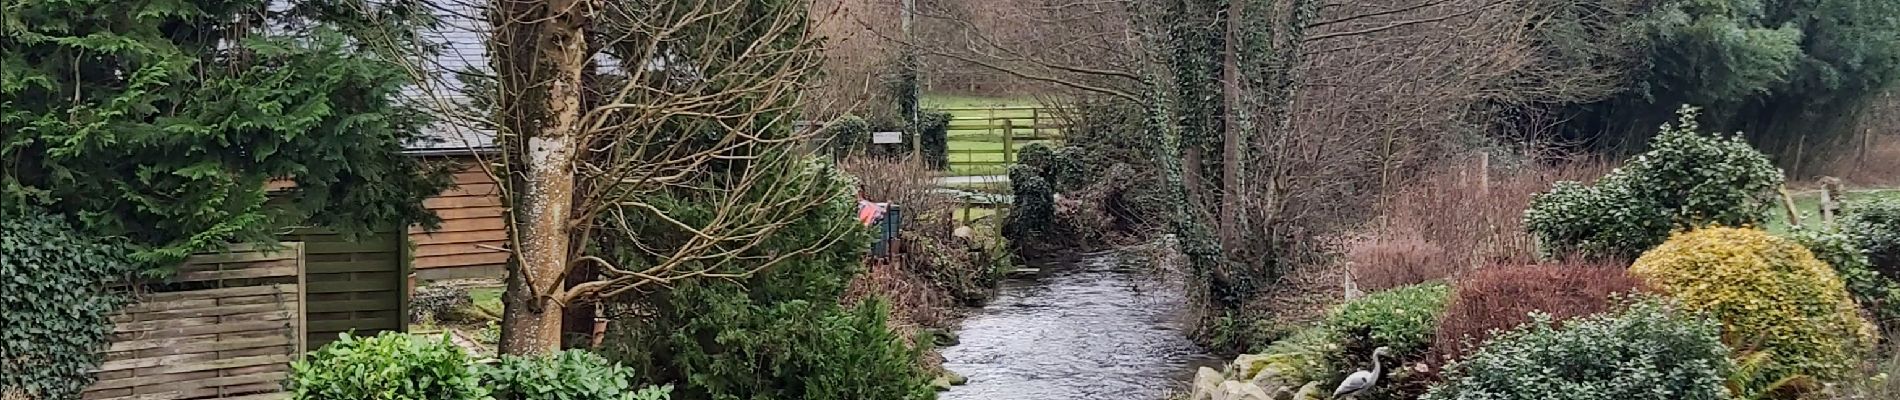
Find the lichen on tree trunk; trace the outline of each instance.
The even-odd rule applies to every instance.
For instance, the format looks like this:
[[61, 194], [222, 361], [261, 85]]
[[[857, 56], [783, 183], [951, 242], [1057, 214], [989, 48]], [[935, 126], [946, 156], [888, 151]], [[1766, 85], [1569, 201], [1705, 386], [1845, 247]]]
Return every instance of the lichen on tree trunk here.
[[505, 354], [537, 354], [558, 351], [563, 304], [558, 301], [572, 253], [570, 232], [575, 203], [575, 177], [580, 139], [582, 70], [585, 60], [586, 0], [526, 1], [496, 0], [490, 22], [495, 28], [491, 46], [501, 90], [497, 102], [510, 183], [509, 230], [514, 247], [505, 294], [500, 351]]

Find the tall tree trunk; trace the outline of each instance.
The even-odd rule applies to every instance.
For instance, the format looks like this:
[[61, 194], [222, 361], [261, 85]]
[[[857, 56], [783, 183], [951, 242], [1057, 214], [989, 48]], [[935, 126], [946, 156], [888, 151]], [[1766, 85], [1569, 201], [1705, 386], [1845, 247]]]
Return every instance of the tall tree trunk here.
[[1246, 0], [1230, 0], [1222, 21], [1224, 26], [1222, 72], [1223, 145], [1219, 232], [1223, 248], [1231, 251], [1237, 247], [1240, 230], [1244, 227], [1241, 210], [1241, 197], [1244, 192], [1241, 181], [1243, 150], [1243, 134], [1239, 116], [1242, 109], [1240, 100], [1241, 80], [1238, 56], [1239, 27], [1243, 24], [1240, 15]]
[[503, 354], [541, 354], [559, 350], [563, 304], [557, 301], [570, 258], [570, 221], [574, 204], [576, 163], [580, 140], [581, 98], [581, 71], [585, 61], [585, 0], [495, 0], [490, 22], [495, 28], [491, 46], [501, 90], [497, 99], [511, 183], [508, 227], [514, 245], [505, 295], [500, 350]]

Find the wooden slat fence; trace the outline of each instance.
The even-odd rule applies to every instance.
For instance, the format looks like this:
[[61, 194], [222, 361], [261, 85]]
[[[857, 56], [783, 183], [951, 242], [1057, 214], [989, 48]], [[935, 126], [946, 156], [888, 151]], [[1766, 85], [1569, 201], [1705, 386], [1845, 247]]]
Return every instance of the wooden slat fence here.
[[306, 256], [307, 334], [308, 346], [314, 349], [335, 340], [339, 333], [353, 331], [358, 335], [372, 335], [385, 330], [405, 330], [407, 323], [407, 277], [410, 272], [409, 244], [405, 232], [387, 232], [350, 238], [323, 229], [303, 229], [279, 236], [279, 240], [304, 242]]
[[198, 399], [288, 399], [280, 387], [288, 372], [288, 363], [305, 350], [302, 294], [305, 246], [301, 243], [284, 243], [278, 246], [235, 245], [227, 252], [191, 256], [178, 272], [155, 290], [137, 295], [134, 303], [125, 307], [111, 319], [115, 325], [111, 342], [95, 375], [97, 382], [82, 393], [82, 399], [141, 400]]
[[991, 169], [1003, 167], [1016, 161], [1015, 153], [1028, 143], [1043, 143], [1057, 146], [1065, 139], [1066, 123], [1059, 115], [1065, 111], [1060, 108], [1035, 106], [993, 106], [989, 107], [951, 107], [937, 109], [952, 114], [947, 133], [952, 148], [947, 150], [949, 162], [953, 165]]

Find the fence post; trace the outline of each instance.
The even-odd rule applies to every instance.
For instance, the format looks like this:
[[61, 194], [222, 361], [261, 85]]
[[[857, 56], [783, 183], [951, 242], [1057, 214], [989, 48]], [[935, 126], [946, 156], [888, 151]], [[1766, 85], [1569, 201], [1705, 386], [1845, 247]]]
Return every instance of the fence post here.
[[1003, 161], [1006, 165], [1012, 162], [1013, 152], [1013, 119], [1004, 119], [1003, 130]]
[[1032, 117], [1031, 121], [1032, 127], [1032, 138], [1039, 140], [1042, 139], [1040, 132], [1042, 125], [1040, 121], [1040, 108], [1032, 108]]

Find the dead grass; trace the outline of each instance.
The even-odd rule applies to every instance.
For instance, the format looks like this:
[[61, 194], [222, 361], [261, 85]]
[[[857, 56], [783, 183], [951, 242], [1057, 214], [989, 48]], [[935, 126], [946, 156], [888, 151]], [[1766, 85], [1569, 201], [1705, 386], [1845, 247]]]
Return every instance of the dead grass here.
[[[1889, 339], [1867, 362], [1858, 375], [1844, 380], [1834, 385], [1829, 391], [1831, 400], [1885, 400], [1900, 399], [1900, 340]], [[1893, 338], [1900, 334], [1900, 330], [1887, 333], [1884, 337]]]
[[1444, 166], [1390, 195], [1377, 207], [1378, 217], [1364, 230], [1348, 238], [1345, 253], [1352, 278], [1361, 290], [1373, 291], [1457, 276], [1483, 265], [1523, 265], [1537, 262], [1535, 242], [1523, 229], [1522, 216], [1532, 196], [1563, 180], [1590, 180], [1608, 170], [1611, 164], [1595, 160], [1583, 160], [1510, 171], [1481, 171], [1474, 163]]
[[1877, 135], [1870, 138], [1864, 155], [1857, 145], [1843, 151], [1847, 153], [1838, 154], [1834, 160], [1822, 166], [1817, 176], [1830, 176], [1841, 178], [1848, 187], [1891, 187], [1900, 186], [1900, 135]]

